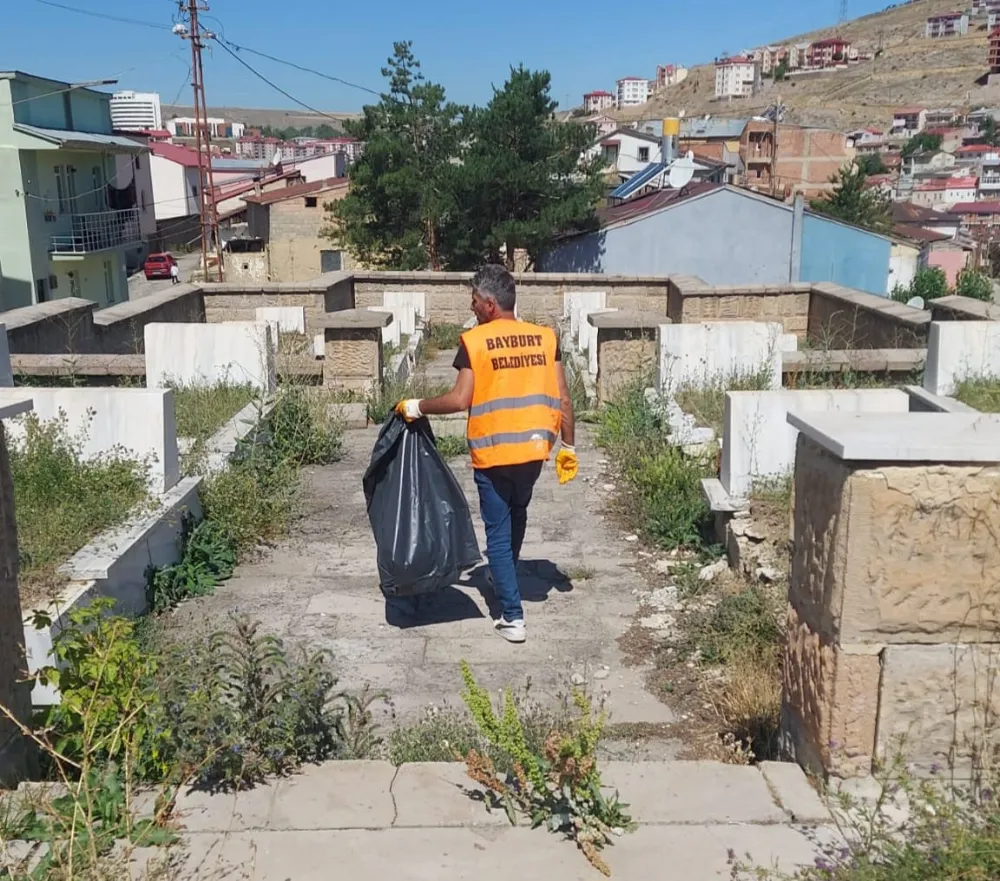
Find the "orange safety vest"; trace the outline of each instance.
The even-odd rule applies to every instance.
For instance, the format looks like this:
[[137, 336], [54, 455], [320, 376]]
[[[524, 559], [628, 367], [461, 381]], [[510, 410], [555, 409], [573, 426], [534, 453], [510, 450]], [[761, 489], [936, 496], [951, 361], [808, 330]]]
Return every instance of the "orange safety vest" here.
[[474, 375], [474, 388], [467, 426], [467, 439], [473, 467], [477, 469], [547, 460], [560, 432], [562, 415], [555, 359], [557, 340], [553, 329], [521, 321], [498, 319], [469, 330], [462, 337]]

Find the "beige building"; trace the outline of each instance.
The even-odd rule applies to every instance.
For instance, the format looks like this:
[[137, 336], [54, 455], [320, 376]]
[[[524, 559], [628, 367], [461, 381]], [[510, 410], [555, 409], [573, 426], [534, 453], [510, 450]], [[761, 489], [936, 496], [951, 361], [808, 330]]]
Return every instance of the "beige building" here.
[[319, 274], [353, 268], [349, 256], [322, 233], [330, 226], [330, 215], [324, 206], [345, 196], [348, 191], [348, 178], [331, 178], [324, 180], [290, 186], [268, 193], [246, 197], [248, 234], [251, 239], [258, 239], [264, 243], [267, 280], [274, 282], [298, 282], [313, 279]]

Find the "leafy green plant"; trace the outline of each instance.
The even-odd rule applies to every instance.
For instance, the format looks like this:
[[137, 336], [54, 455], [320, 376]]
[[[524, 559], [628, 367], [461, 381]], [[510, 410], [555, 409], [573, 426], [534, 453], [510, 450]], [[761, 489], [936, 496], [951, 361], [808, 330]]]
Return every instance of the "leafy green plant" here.
[[616, 796], [606, 797], [603, 793], [595, 755], [605, 721], [603, 711], [595, 716], [591, 702], [582, 692], [574, 691], [573, 698], [578, 715], [563, 728], [550, 731], [540, 752], [530, 747], [511, 689], [506, 689], [499, 715], [494, 709], [488, 692], [477, 684], [467, 663], [463, 661], [461, 667], [464, 689], [462, 697], [481, 734], [492, 747], [509, 758], [513, 770], [506, 773], [499, 772], [493, 759], [473, 749], [464, 757], [469, 776], [492, 793], [503, 807], [512, 825], [516, 825], [518, 812], [530, 817], [533, 829], [544, 824], [550, 832], [559, 833], [576, 842], [589, 861], [606, 876], [610, 871], [600, 856], [600, 850], [633, 826], [625, 805]]
[[712, 428], [718, 437], [722, 437], [725, 405], [725, 396], [728, 391], [751, 391], [766, 390], [771, 387], [771, 376], [765, 368], [753, 373], [737, 373], [707, 377], [705, 381], [697, 384], [682, 384], [676, 391], [674, 397], [679, 407], [685, 412], [695, 417], [698, 425]]
[[461, 335], [466, 331], [461, 325], [450, 323], [429, 322], [425, 327], [417, 355], [418, 361], [423, 362], [431, 360], [441, 351], [450, 351], [458, 348]]
[[714, 608], [691, 621], [688, 627], [688, 648], [697, 650], [700, 662], [704, 664], [727, 664], [740, 655], [775, 656], [782, 643], [783, 633], [780, 623], [780, 606], [772, 592], [756, 585], [751, 585], [737, 593], [724, 595]]
[[468, 453], [468, 444], [466, 438], [457, 435], [436, 436], [435, 441], [436, 449], [443, 459], [447, 460], [463, 456]]
[[703, 543], [709, 510], [701, 486], [701, 480], [712, 473], [710, 465], [698, 457], [689, 455], [664, 441], [634, 450], [630, 458], [620, 464], [634, 508], [635, 523], [650, 540], [667, 549], [685, 546], [697, 547]]
[[294, 661], [279, 639], [262, 631], [259, 624], [234, 616], [232, 629], [213, 634], [205, 644], [176, 646], [168, 664], [161, 665], [160, 683], [179, 763], [203, 786], [243, 787], [271, 775], [288, 773], [303, 763], [335, 758], [360, 758], [370, 753], [377, 741], [369, 707], [378, 696], [365, 693], [361, 697], [335, 691], [336, 682], [326, 653], [303, 654]]
[[583, 375], [572, 358], [563, 357], [563, 363], [567, 386], [575, 414], [582, 414], [588, 411], [590, 403]]
[[662, 441], [667, 436], [667, 430], [660, 415], [646, 400], [645, 391], [652, 381], [644, 377], [622, 387], [603, 409], [597, 437], [598, 443], [614, 455], [620, 452], [624, 455], [637, 444]]
[[983, 412], [994, 413], [1000, 413], [1000, 377], [983, 376], [974, 378], [967, 378], [958, 382], [954, 396], [957, 400]]
[[956, 281], [955, 291], [957, 295], [987, 302], [993, 302], [993, 286], [991, 281], [986, 275], [971, 268], [965, 268], [959, 272]]
[[215, 521], [203, 520], [196, 523], [190, 514], [184, 516], [182, 527], [182, 558], [179, 563], [147, 571], [147, 597], [150, 608], [154, 613], [160, 613], [189, 598], [210, 594], [218, 584], [231, 576], [236, 564], [236, 556], [230, 536]]
[[20, 560], [20, 585], [23, 605], [28, 608], [48, 601], [65, 580], [57, 570], [69, 557], [103, 531], [121, 523], [148, 501], [148, 463], [137, 460], [123, 449], [116, 449], [100, 456], [88, 457], [83, 454], [83, 436], [70, 435], [66, 416], [43, 422], [32, 413], [24, 417], [24, 437], [9, 444], [10, 465], [13, 480]]
[[[132, 620], [111, 616], [114, 600], [101, 599], [73, 609], [52, 642], [56, 665], [41, 669], [38, 680], [60, 690], [60, 702], [42, 711], [42, 727], [51, 732], [59, 775], [72, 775], [86, 760], [92, 767], [104, 762], [118, 762], [142, 779], [162, 779], [169, 766], [169, 733], [164, 729], [159, 698], [153, 683], [158, 660], [142, 651], [134, 636]], [[51, 619], [43, 613], [35, 613], [35, 628], [51, 626]]]
[[289, 386], [281, 390], [267, 421], [272, 455], [297, 467], [308, 465], [331, 464], [342, 456], [343, 428], [330, 414], [326, 400], [301, 386]]

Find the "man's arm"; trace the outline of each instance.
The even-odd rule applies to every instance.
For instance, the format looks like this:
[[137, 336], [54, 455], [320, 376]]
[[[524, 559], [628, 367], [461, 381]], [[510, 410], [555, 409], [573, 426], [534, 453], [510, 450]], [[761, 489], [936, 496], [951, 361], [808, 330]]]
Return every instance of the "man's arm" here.
[[571, 446], [575, 446], [575, 416], [562, 361], [557, 361], [556, 365], [558, 386], [559, 390], [562, 415], [561, 439], [564, 444]]
[[420, 401], [420, 411], [424, 416], [437, 415], [448, 415], [467, 411], [471, 405], [474, 387], [474, 374], [470, 368], [463, 368], [459, 370], [455, 385], [451, 391], [437, 397]]

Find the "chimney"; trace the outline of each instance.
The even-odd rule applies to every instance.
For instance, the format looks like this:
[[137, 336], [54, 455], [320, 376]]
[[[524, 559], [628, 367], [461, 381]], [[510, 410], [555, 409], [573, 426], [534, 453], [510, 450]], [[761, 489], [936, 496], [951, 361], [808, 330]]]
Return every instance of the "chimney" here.
[[664, 118], [662, 123], [663, 129], [663, 133], [661, 141], [661, 161], [667, 166], [677, 157], [680, 122], [678, 118]]

